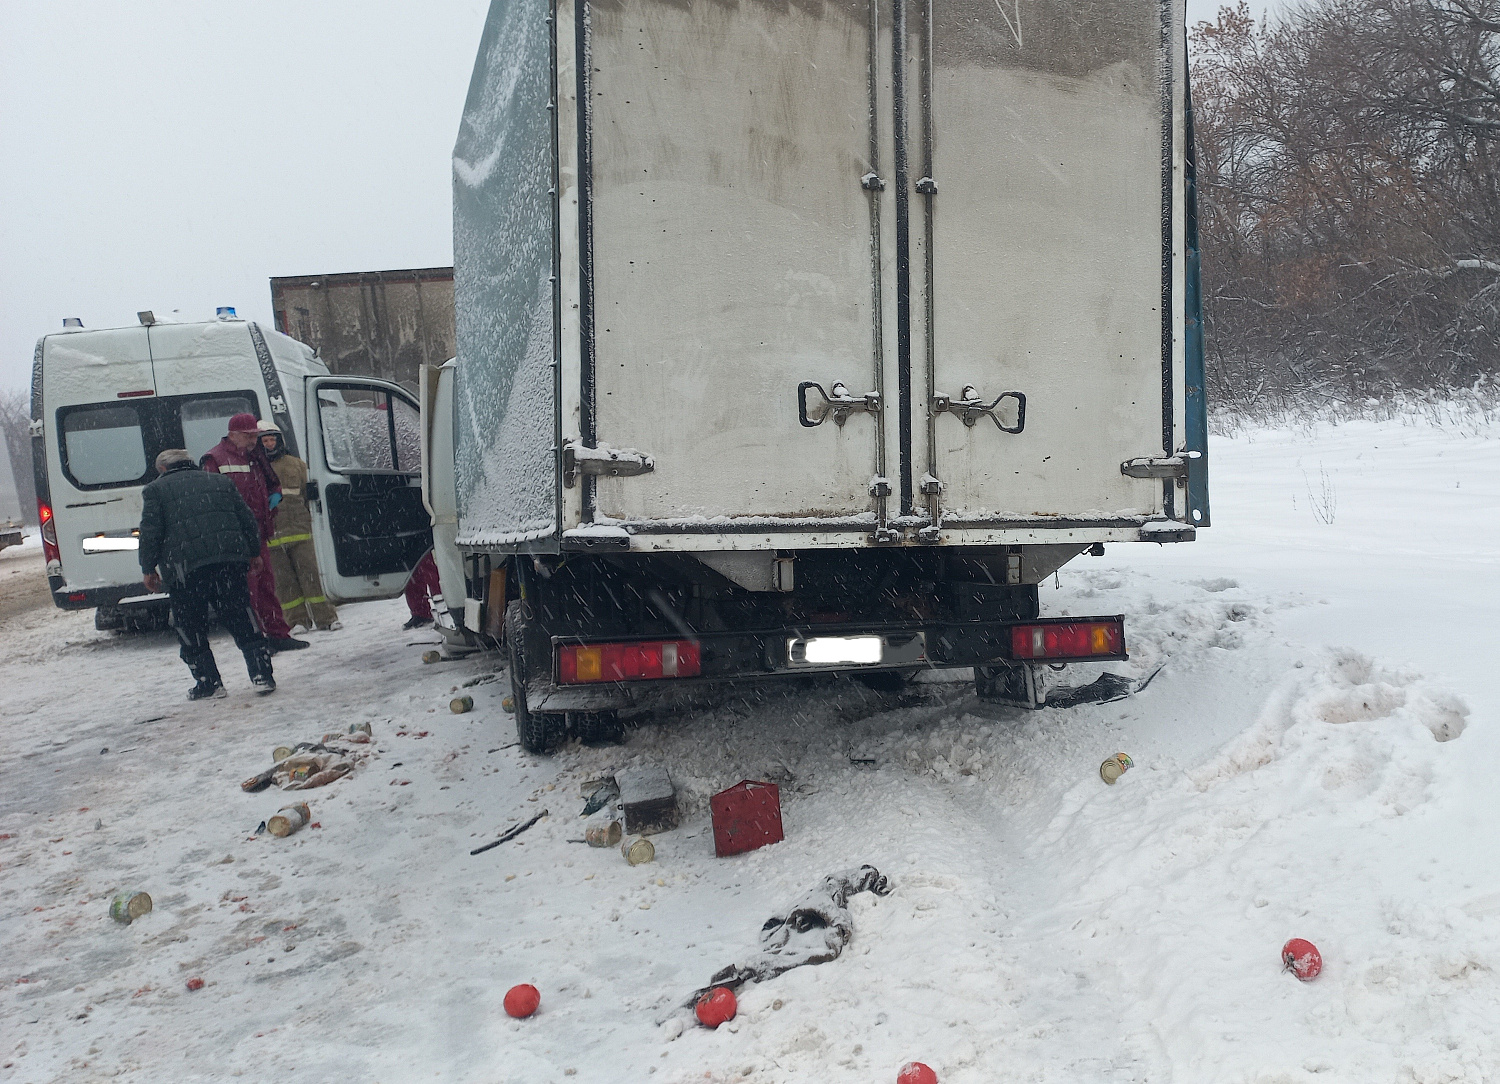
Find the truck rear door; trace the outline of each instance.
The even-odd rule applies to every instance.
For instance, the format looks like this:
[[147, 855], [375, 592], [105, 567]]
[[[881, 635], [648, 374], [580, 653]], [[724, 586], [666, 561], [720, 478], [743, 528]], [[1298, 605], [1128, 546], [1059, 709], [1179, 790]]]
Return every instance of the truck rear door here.
[[1176, 67], [1181, 39], [1164, 33], [1164, 9], [1157, 0], [1131, 0], [1078, 7], [991, 0], [954, 0], [932, 6], [907, 34], [919, 86], [913, 98], [913, 246], [923, 291], [912, 296], [924, 357], [913, 363], [927, 394], [917, 410], [919, 468], [939, 482], [916, 497], [950, 529], [1033, 519], [1104, 521], [1158, 514], [1164, 506], [1162, 480], [1125, 476], [1122, 462], [1172, 451], [1177, 386], [1177, 236], [1182, 224], [1172, 195], [1179, 186], [1181, 85], [1161, 78]]
[[396, 384], [364, 378], [318, 377], [306, 380], [308, 496], [321, 575], [328, 595], [337, 601], [394, 597], [403, 590], [412, 570], [431, 546], [430, 518], [421, 498], [421, 432], [417, 403]]
[[586, 298], [582, 425], [583, 445], [633, 449], [655, 460], [649, 473], [581, 480], [587, 497], [597, 483], [596, 512], [637, 524], [637, 532], [709, 529], [720, 516], [800, 521], [804, 528], [870, 532], [883, 503], [872, 495], [884, 473], [886, 370], [876, 282], [880, 257], [877, 185], [872, 157], [873, 87], [870, 23], [858, 5], [741, 5], [650, 3], [590, 6], [590, 152], [586, 214], [592, 214], [592, 298]]

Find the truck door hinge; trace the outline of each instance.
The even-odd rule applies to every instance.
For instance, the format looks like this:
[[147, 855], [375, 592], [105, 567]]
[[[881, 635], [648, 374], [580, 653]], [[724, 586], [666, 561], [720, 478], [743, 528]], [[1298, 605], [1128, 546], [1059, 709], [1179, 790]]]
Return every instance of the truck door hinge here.
[[868, 191], [883, 191], [885, 187], [885, 183], [875, 172], [871, 171], [861, 178], [861, 187]]
[[654, 459], [650, 456], [632, 449], [616, 449], [603, 446], [596, 448], [588, 448], [571, 441], [563, 446], [563, 479], [565, 487], [573, 488], [579, 475], [627, 477], [648, 473], [654, 471]]
[[42, 437], [44, 434], [44, 423], [42, 419], [32, 419], [29, 424], [29, 435], [33, 438]]
[[936, 183], [930, 176], [924, 176], [915, 182], [915, 189], [919, 194], [928, 195], [935, 195], [938, 190]]
[[[981, 417], [989, 416], [1000, 431], [1011, 434], [1019, 434], [1024, 430], [1026, 418], [1026, 395], [1018, 391], [1005, 391], [986, 404], [973, 386], [965, 386], [957, 399], [941, 393], [934, 394], [930, 401], [930, 410], [933, 415], [949, 412], [960, 418], [965, 425], [972, 428]], [[1016, 423], [1012, 426], [1008, 426], [1002, 422], [995, 409], [1006, 399], [1014, 399], [1016, 403]]]
[[[830, 391], [825, 391], [819, 383], [809, 381], [798, 384], [797, 401], [800, 424], [805, 427], [816, 427], [832, 416], [837, 425], [843, 426], [852, 413], [861, 412], [879, 415], [882, 408], [880, 393], [872, 392], [856, 395], [849, 393], [848, 388], [841, 382], [834, 383]], [[823, 401], [820, 407], [814, 408], [817, 414], [810, 413], [807, 392], [814, 389]]]
[[1199, 452], [1180, 452], [1172, 456], [1150, 456], [1133, 458], [1122, 463], [1120, 468], [1122, 475], [1133, 478], [1144, 479], [1177, 479], [1186, 477], [1188, 460], [1199, 457]]

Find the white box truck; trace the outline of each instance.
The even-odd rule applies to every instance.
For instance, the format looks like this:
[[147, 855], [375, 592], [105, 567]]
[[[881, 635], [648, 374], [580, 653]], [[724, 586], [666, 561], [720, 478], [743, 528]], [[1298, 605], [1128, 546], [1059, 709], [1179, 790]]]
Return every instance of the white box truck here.
[[678, 0], [496, 0], [484, 31], [453, 157], [457, 355], [453, 410], [457, 532], [472, 612], [491, 626], [504, 605], [517, 725], [525, 749], [547, 750], [572, 727], [586, 739], [618, 734], [617, 709], [651, 684], [751, 680], [836, 670], [888, 682], [922, 667], [973, 667], [981, 694], [1036, 705], [1040, 664], [1125, 658], [1123, 617], [1042, 617], [1035, 585], [1073, 557], [1107, 543], [1188, 541], [1208, 522], [1206, 446], [1184, 13], [1180, 0], [811, 0], [805, 3], [683, 3]]
[[24, 525], [18, 489], [7, 440], [0, 433], [0, 550], [15, 545], [20, 545], [24, 540]]
[[183, 447], [196, 459], [224, 437], [230, 416], [244, 411], [278, 423], [289, 451], [309, 462], [308, 498], [314, 521], [314, 540], [326, 594], [337, 602], [392, 597], [402, 591], [415, 564], [431, 545], [430, 523], [420, 490], [420, 431], [417, 401], [397, 385], [371, 378], [332, 375], [309, 347], [279, 333], [238, 318], [227, 307], [216, 320], [198, 323], [156, 323], [150, 313], [139, 313], [139, 326], [90, 330], [70, 318], [62, 331], [40, 338], [34, 356], [31, 403], [33, 455], [43, 549], [50, 588], [58, 608], [95, 610], [100, 629], [163, 627], [167, 596], [146, 592], [137, 559], [142, 487], [156, 477], [154, 458], [164, 448]]

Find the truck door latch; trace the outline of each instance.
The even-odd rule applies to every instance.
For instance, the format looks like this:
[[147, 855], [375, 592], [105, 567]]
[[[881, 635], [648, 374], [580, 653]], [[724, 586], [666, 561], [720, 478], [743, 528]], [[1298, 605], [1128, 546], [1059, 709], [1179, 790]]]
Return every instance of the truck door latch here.
[[627, 477], [640, 475], [654, 471], [654, 458], [632, 449], [616, 449], [607, 447], [587, 448], [569, 441], [563, 448], [563, 479], [565, 487], [572, 488], [580, 475]]
[[[825, 391], [821, 385], [815, 382], [807, 381], [799, 384], [797, 392], [799, 420], [803, 427], [816, 427], [832, 416], [837, 425], [843, 426], [852, 413], [861, 412], [879, 415], [882, 409], [880, 393], [873, 392], [857, 395], [850, 394], [845, 384], [837, 382], [832, 385], [831, 391]], [[815, 390], [822, 401], [821, 405], [814, 408], [815, 413], [809, 411], [808, 390]]]
[[1123, 476], [1141, 479], [1174, 479], [1186, 477], [1188, 459], [1197, 458], [1200, 453], [1194, 452], [1182, 452], [1172, 456], [1137, 457], [1123, 462], [1120, 469]]
[[[987, 404], [981, 399], [973, 386], [965, 386], [957, 399], [941, 394], [933, 395], [929, 406], [934, 415], [949, 412], [960, 418], [967, 427], [975, 426], [980, 417], [988, 416], [1003, 433], [1018, 434], [1024, 430], [1026, 415], [1026, 395], [1018, 391], [1005, 391]], [[1014, 399], [1016, 403], [1016, 421], [1013, 427], [1004, 425], [995, 409], [1006, 399]]]

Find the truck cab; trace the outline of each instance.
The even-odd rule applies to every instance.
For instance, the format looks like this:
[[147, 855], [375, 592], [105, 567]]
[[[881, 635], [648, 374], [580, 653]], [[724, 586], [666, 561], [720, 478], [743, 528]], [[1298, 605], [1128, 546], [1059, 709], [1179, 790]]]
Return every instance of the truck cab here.
[[315, 542], [327, 596], [340, 602], [398, 595], [432, 540], [420, 492], [420, 444], [417, 404], [400, 386], [370, 378], [333, 375], [308, 346], [225, 311], [214, 322], [160, 323], [144, 312], [137, 327], [92, 330], [68, 320], [63, 331], [40, 338], [34, 355], [31, 429], [39, 518], [50, 591], [59, 609], [96, 609], [96, 627], [107, 629], [164, 627], [168, 597], [145, 590], [137, 558], [142, 488], [156, 477], [154, 461], [161, 449], [181, 447], [197, 460], [224, 436], [230, 416], [242, 412], [277, 421], [289, 452], [307, 460]]

